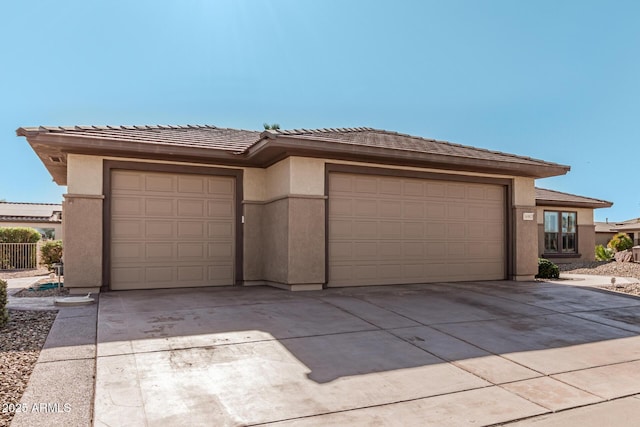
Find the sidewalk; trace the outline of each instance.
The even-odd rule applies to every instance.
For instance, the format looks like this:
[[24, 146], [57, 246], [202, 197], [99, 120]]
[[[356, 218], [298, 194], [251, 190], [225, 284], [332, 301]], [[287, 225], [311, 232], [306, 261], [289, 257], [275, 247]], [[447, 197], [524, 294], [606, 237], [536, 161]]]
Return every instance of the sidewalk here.
[[59, 310], [54, 304], [55, 297], [14, 297], [13, 295], [21, 290], [21, 289], [26, 288], [36, 283], [44, 277], [47, 276], [35, 276], [37, 277], [15, 278], [6, 280], [8, 285], [8, 301], [7, 308], [11, 310], [33, 310], [37, 311], [42, 310]]

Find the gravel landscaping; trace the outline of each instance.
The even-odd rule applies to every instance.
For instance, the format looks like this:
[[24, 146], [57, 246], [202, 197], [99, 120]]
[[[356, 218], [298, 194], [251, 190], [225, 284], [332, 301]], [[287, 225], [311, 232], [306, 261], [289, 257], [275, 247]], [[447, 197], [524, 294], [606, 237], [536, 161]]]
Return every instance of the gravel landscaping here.
[[19, 311], [9, 310], [10, 321], [4, 328], [0, 328], [0, 406], [0, 426], [9, 426], [14, 415], [11, 405], [20, 403], [20, 399], [26, 388], [30, 376], [51, 327], [58, 311]]
[[638, 279], [638, 283], [626, 284], [617, 284], [602, 286], [602, 289], [634, 295], [640, 295], [640, 263], [611, 261], [609, 262], [597, 262], [564, 264], [558, 264], [560, 271], [565, 273], [597, 275], [616, 277], [626, 277]]

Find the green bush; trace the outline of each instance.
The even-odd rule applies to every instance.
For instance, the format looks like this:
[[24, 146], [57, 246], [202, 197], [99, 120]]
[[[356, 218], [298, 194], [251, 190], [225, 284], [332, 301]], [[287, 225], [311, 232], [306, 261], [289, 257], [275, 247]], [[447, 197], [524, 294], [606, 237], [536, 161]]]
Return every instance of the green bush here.
[[47, 267], [52, 272], [52, 264], [61, 262], [63, 251], [62, 240], [56, 240], [54, 241], [48, 241], [41, 245], [41, 263]]
[[536, 276], [537, 278], [550, 279], [559, 278], [559, 269], [557, 265], [547, 259], [539, 258], [538, 261], [538, 273]]
[[612, 239], [609, 242], [607, 246], [617, 252], [623, 251], [629, 249], [633, 248], [633, 242], [629, 235], [621, 232], [614, 235]]
[[7, 302], [7, 284], [4, 280], [0, 280], [0, 328], [4, 327], [8, 323], [9, 317], [7, 306], [6, 308]]
[[41, 234], [36, 230], [32, 228], [24, 227], [0, 227], [0, 243], [36, 243], [41, 239]]
[[595, 250], [595, 256], [596, 260], [601, 261], [609, 261], [613, 259], [615, 251], [614, 250], [610, 248], [606, 248], [602, 245], [596, 245]]

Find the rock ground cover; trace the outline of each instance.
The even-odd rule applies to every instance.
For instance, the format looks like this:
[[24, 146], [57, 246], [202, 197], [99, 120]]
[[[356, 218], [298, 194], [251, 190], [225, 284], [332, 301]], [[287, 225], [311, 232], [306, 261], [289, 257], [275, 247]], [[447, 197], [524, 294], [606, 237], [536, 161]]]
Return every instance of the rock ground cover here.
[[593, 262], [582, 263], [560, 264], [558, 265], [561, 272], [576, 274], [584, 274], [617, 277], [627, 277], [637, 279], [639, 283], [623, 284], [615, 284], [603, 286], [603, 289], [635, 295], [640, 295], [640, 263], [627, 262], [605, 261], [597, 261]]
[[9, 322], [4, 328], [0, 328], [0, 427], [9, 426], [14, 415], [15, 407], [19, 402], [27, 386], [28, 381], [57, 313], [56, 311], [21, 311], [9, 310], [10, 317]]

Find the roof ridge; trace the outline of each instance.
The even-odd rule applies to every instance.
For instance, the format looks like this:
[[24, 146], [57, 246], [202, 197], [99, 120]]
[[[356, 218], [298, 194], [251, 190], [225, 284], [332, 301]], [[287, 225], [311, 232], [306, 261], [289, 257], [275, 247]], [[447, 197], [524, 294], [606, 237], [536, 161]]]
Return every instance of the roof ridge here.
[[14, 202], [0, 201], [0, 204], [18, 204], [33, 205], [37, 205], [56, 206], [60, 206], [63, 204], [59, 203], [48, 203], [28, 202]]
[[23, 129], [32, 129], [41, 131], [54, 132], [62, 131], [66, 132], [73, 131], [112, 130], [144, 130], [167, 129], [206, 129], [229, 130], [261, 133], [259, 130], [255, 130], [235, 128], [221, 127], [209, 124], [185, 124], [181, 125], [161, 124], [154, 125], [84, 125], [62, 126], [50, 126], [42, 125], [35, 127], [26, 127]]

